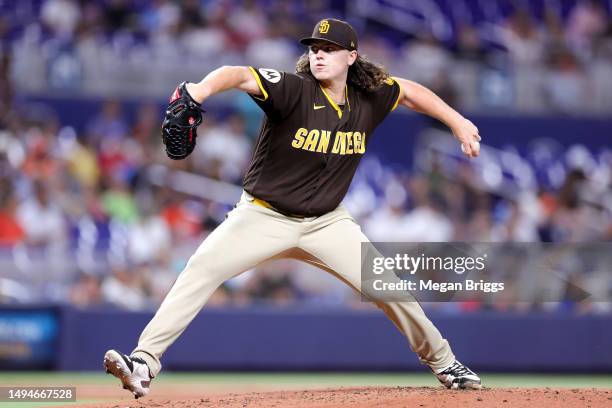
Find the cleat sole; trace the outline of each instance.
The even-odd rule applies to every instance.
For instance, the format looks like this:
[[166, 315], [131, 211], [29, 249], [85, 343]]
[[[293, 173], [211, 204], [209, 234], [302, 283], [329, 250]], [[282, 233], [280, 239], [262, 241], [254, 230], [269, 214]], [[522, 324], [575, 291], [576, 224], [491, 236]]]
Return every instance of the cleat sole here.
[[113, 361], [109, 357], [105, 355], [104, 361], [104, 365], [106, 369], [107, 373], [108, 373], [119, 379], [122, 383], [123, 389], [129, 390], [134, 394], [136, 399], [141, 396], [138, 392], [134, 390], [129, 381], [128, 376], [129, 374], [124, 372], [119, 364]]

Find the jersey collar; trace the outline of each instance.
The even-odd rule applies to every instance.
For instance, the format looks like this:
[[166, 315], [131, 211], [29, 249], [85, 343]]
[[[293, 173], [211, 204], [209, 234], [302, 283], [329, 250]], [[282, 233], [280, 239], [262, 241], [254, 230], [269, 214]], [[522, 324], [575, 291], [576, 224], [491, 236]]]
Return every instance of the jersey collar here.
[[[319, 82], [319, 86], [327, 100], [335, 110], [337, 113], [339, 118], [341, 119], [342, 117], [342, 111], [338, 106], [328, 94], [320, 83]], [[349, 111], [351, 110], [348, 95], [348, 87], [349, 86], [345, 85], [345, 100]]]

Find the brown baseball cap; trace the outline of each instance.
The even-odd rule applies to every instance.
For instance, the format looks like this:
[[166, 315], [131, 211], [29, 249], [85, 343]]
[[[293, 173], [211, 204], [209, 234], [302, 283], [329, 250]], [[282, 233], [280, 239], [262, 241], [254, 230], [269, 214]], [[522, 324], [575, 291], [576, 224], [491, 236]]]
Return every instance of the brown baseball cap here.
[[300, 43], [308, 46], [309, 45], [316, 41], [326, 41], [337, 45], [349, 50], [356, 50], [358, 45], [356, 32], [351, 25], [344, 21], [332, 18], [321, 20], [315, 27], [312, 36], [300, 39]]

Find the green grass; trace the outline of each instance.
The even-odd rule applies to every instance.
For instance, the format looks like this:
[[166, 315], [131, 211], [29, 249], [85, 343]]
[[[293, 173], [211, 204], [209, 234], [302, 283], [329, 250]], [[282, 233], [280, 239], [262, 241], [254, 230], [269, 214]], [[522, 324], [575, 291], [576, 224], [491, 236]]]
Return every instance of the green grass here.
[[[316, 372], [312, 373], [240, 373], [224, 372], [202, 373], [183, 373], [163, 372], [155, 379], [155, 383], [174, 384], [199, 383], [249, 385], [247, 384], [302, 386], [364, 386], [368, 385], [409, 386], [437, 385], [435, 378], [427, 372], [419, 373], [325, 373]], [[488, 387], [603, 387], [612, 388], [612, 375], [598, 375], [532, 374], [517, 374], [479, 373]], [[39, 385], [54, 385], [77, 386], [81, 384], [109, 384], [116, 383], [116, 379], [103, 373], [91, 372], [0, 372], [0, 384]]]
[[[437, 386], [437, 382], [433, 376], [427, 372], [419, 373], [225, 373], [179, 373], [165, 372], [155, 379], [155, 383], [168, 385], [201, 384], [239, 387], [256, 385], [264, 389], [268, 387], [293, 389], [362, 386]], [[486, 387], [542, 387], [565, 388], [612, 388], [612, 375], [580, 375], [480, 373]], [[0, 372], [0, 385], [15, 384], [23, 386], [33, 385], [48, 386], [76, 386], [90, 384], [118, 384], [116, 379], [103, 373], [87, 372]], [[37, 403], [22, 402], [18, 403], [0, 403], [0, 408], [10, 407], [27, 408], [67, 405], [69, 403]], [[101, 400], [79, 400], [78, 403], [98, 402]]]

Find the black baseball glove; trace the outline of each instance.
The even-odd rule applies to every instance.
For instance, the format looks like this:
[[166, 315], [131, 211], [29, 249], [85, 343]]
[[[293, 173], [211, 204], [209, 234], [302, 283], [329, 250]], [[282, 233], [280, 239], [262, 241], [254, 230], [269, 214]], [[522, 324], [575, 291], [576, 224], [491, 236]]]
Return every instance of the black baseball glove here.
[[197, 127], [201, 124], [203, 111], [200, 103], [196, 102], [189, 94], [186, 88], [186, 82], [182, 82], [175, 90], [170, 99], [162, 126], [162, 140], [165, 146], [167, 156], [174, 160], [180, 160], [186, 158], [193, 150], [196, 144], [197, 132]]

